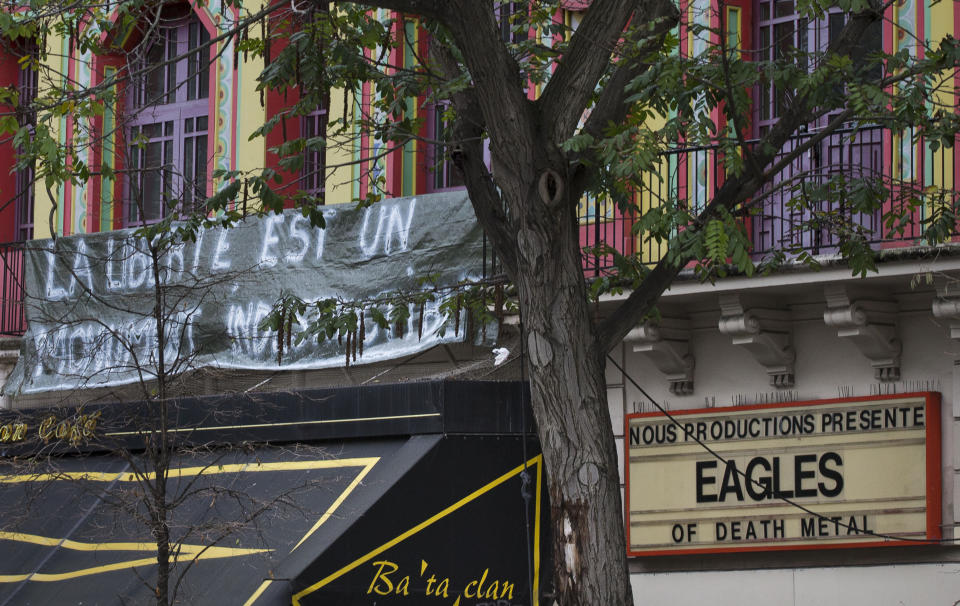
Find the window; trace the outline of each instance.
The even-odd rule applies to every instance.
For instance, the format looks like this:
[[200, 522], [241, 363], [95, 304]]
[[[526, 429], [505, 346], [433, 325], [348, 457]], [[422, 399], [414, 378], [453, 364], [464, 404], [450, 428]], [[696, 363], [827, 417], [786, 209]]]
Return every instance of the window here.
[[526, 41], [528, 37], [528, 31], [521, 24], [525, 23], [527, 19], [527, 2], [497, 2], [494, 7], [495, 17], [499, 25], [501, 34], [501, 39], [506, 43], [518, 43]]
[[[755, 251], [767, 251], [784, 247], [801, 247], [816, 254], [835, 254], [840, 237], [832, 224], [842, 217], [863, 227], [871, 233], [879, 233], [880, 212], [862, 213], [844, 204], [842, 197], [837, 203], [809, 196], [840, 174], [846, 179], [874, 178], [884, 173], [883, 146], [884, 133], [880, 127], [861, 129], [855, 138], [842, 129], [815, 142], [810, 139], [840, 112], [836, 111], [823, 116], [786, 142], [774, 157], [775, 162], [794, 153], [802, 145], [806, 150], [797, 155], [772, 178], [755, 201], [762, 211], [751, 219]], [[814, 70], [831, 41], [841, 33], [848, 16], [838, 8], [829, 8], [821, 18], [809, 19], [798, 14], [793, 0], [760, 0], [757, 4], [757, 50], [760, 61], [793, 61], [803, 70]], [[758, 89], [756, 134], [762, 137], [783, 116], [791, 112], [792, 90], [765, 81]], [[879, 22], [867, 32], [852, 57], [860, 73], [867, 78], [880, 78], [880, 65], [869, 61], [870, 56], [882, 47], [882, 31]]]
[[175, 20], [159, 28], [146, 48], [143, 58], [132, 68], [141, 75], [134, 85], [129, 101], [131, 115], [128, 160], [130, 172], [124, 221], [129, 227], [158, 221], [172, 212], [187, 213], [197, 209], [206, 198], [208, 149], [209, 33], [196, 18]]
[[460, 169], [456, 167], [451, 158], [447, 146], [441, 142], [449, 140], [449, 125], [445, 116], [450, 107], [449, 102], [439, 102], [430, 107], [429, 113], [428, 137], [438, 142], [430, 145], [431, 153], [428, 159], [428, 191], [432, 192], [448, 189], [464, 187], [465, 184]]
[[[34, 231], [34, 168], [32, 164], [19, 168], [16, 172], [16, 196], [15, 207], [16, 219], [15, 238], [19, 241], [32, 240]], [[23, 54], [31, 56], [31, 60], [22, 63], [18, 75], [17, 89], [18, 97], [17, 118], [21, 126], [27, 125], [31, 130], [35, 125], [36, 117], [32, 107], [32, 102], [37, 97], [38, 77], [33, 60], [37, 54], [35, 49]]]
[[[769, 61], [783, 60], [794, 55], [804, 69], [814, 69], [818, 57], [841, 32], [848, 16], [838, 8], [830, 8], [823, 18], [811, 20], [798, 14], [793, 0], [760, 0], [757, 5], [758, 47], [758, 59]], [[758, 93], [758, 134], [763, 137], [769, 129], [789, 108], [792, 91], [777, 88], [772, 81], [760, 85]], [[870, 54], [881, 49], [882, 31], [880, 22], [876, 22], [864, 35], [859, 46], [853, 54], [854, 62], [860, 66], [862, 73], [869, 78], [880, 78], [880, 64], [868, 62]], [[820, 119], [825, 124], [832, 116]]]
[[[301, 135], [307, 143], [304, 153], [304, 161], [300, 181], [300, 188], [302, 192], [317, 199], [320, 204], [324, 204], [325, 192], [326, 148], [325, 140], [328, 114], [325, 104], [301, 119]], [[311, 145], [310, 139], [321, 138]]]

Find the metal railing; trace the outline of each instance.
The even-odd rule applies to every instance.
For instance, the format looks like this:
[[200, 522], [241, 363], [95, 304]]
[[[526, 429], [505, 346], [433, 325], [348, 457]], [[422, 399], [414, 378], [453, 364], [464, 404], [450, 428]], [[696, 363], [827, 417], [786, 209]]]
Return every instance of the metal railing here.
[[[759, 193], [740, 210], [756, 259], [779, 249], [791, 255], [804, 251], [814, 255], [837, 254], [846, 239], [857, 236], [877, 249], [921, 244], [926, 222], [938, 206], [953, 206], [960, 177], [960, 154], [955, 153], [956, 146], [936, 148], [914, 138], [912, 132], [896, 132], [879, 127], [838, 131], [815, 141], [816, 131], [800, 134], [790, 140], [774, 157], [774, 166], [805, 145], [806, 149], [789, 160]], [[695, 212], [703, 209], [723, 183], [725, 161], [718, 146], [670, 149], [661, 153], [655, 168], [643, 175], [635, 200], [637, 209], [623, 212], [607, 200], [584, 200], [579, 209], [580, 239], [584, 252], [584, 269], [588, 276], [599, 275], [613, 267], [613, 256], [596, 249], [601, 243], [625, 255], [637, 254], [641, 262], [649, 264], [659, 261], [667, 246], [642, 233], [631, 232], [638, 215], [669, 202]]]
[[24, 247], [24, 242], [0, 243], [0, 335], [7, 336], [23, 336], [26, 326], [23, 310], [24, 290], [23, 291]]

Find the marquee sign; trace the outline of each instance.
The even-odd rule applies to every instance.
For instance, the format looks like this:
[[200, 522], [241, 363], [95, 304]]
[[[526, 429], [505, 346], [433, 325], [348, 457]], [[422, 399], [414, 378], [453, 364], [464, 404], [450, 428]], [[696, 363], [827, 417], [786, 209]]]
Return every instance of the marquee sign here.
[[671, 412], [675, 423], [659, 412], [626, 416], [626, 493], [628, 552], [632, 556], [755, 550], [919, 544], [940, 538], [941, 505], [940, 450], [940, 395], [928, 392], [908, 394]]

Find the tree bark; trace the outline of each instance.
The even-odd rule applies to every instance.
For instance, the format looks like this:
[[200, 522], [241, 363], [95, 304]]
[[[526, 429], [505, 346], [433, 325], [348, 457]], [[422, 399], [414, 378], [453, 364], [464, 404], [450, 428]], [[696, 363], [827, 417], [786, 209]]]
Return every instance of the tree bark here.
[[558, 605], [571, 606], [603, 604], [616, 606], [633, 604], [628, 574], [616, 448], [606, 398], [604, 355], [593, 336], [589, 306], [582, 275], [577, 226], [571, 207], [549, 208], [536, 192], [523, 204], [524, 212], [517, 234], [518, 263], [517, 284], [521, 303], [524, 340], [530, 372], [532, 404], [539, 428], [550, 492], [553, 538], [554, 586]]

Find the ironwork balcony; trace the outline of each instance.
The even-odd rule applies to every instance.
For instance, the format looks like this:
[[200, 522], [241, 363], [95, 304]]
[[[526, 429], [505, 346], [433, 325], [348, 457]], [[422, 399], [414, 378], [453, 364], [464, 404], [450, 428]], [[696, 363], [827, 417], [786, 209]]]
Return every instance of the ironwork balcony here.
[[[941, 146], [935, 150], [923, 142], [914, 140], [913, 134], [876, 127], [851, 131], [838, 131], [816, 141], [817, 132], [800, 134], [787, 143], [774, 159], [775, 164], [807, 143], [809, 147], [784, 166], [763, 190], [743, 207], [741, 214], [752, 244], [752, 254], [758, 259], [778, 249], [790, 254], [835, 255], [854, 233], [876, 249], [921, 245], [926, 225], [937, 207], [953, 207], [960, 178], [960, 153]], [[613, 267], [613, 256], [592, 250], [602, 243], [625, 255], [637, 254], [642, 263], [657, 263], [666, 247], [641, 234], [631, 233], [637, 214], [671, 201], [695, 212], [705, 206], [723, 183], [723, 157], [717, 146], [670, 149], [661, 154], [656, 169], [643, 176], [643, 185], [636, 195], [637, 210], [623, 212], [606, 200], [583, 201], [579, 208], [580, 236], [585, 274], [599, 276]]]

